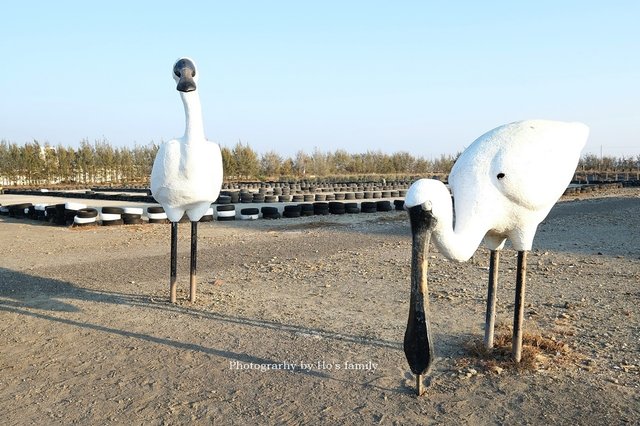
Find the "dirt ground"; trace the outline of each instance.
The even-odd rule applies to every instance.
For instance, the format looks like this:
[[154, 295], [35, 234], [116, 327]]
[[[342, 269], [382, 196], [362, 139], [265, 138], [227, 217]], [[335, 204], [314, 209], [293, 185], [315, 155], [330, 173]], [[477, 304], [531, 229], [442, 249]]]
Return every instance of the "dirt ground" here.
[[[179, 237], [178, 304], [168, 304], [169, 227], [164, 225], [76, 228], [63, 228], [0, 216], [0, 407], [3, 425], [52, 424], [437, 424], [454, 425], [570, 424], [593, 425], [640, 424], [640, 326], [637, 312], [640, 301], [640, 189], [619, 189], [560, 202], [540, 227], [529, 260], [525, 329], [533, 359], [519, 369], [495, 354], [485, 358], [474, 349], [482, 341], [488, 267], [488, 250], [480, 249], [468, 263], [453, 263], [434, 252], [430, 264], [431, 313], [437, 357], [423, 396], [418, 397], [401, 347], [408, 311], [411, 242], [407, 216], [404, 212], [268, 220], [202, 223], [199, 227], [199, 297], [194, 304], [188, 302], [189, 227], [181, 224]], [[497, 321], [506, 327], [512, 322], [515, 272], [515, 251], [506, 248], [501, 258]]]

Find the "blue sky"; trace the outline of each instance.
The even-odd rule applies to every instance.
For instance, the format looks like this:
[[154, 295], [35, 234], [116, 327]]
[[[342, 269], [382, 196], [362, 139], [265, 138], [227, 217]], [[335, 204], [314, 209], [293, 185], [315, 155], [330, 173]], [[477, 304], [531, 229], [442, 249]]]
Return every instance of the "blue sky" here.
[[197, 63], [207, 138], [230, 148], [240, 139], [260, 153], [273, 150], [287, 156], [303, 150], [364, 152], [368, 150], [405, 151], [428, 158], [460, 151], [484, 132], [502, 124], [530, 117], [586, 122], [592, 130], [585, 152], [615, 156], [640, 154], [640, 1], [587, 2], [583, 1], [488, 2], [466, 1], [263, 1], [211, 2], [119, 1], [99, 2], [57, 1], [3, 3], [0, 33], [3, 72], [0, 81], [0, 139], [21, 143], [33, 140], [76, 147], [83, 137], [92, 141], [104, 138], [118, 146], [158, 142], [182, 135], [184, 127], [183, 109], [171, 75], [172, 63], [180, 56], [191, 56]]

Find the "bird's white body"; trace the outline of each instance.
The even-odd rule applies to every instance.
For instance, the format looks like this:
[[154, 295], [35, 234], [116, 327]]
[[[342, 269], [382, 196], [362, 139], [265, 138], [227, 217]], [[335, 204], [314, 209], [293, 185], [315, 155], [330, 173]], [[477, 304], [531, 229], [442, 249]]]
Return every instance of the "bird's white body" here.
[[198, 221], [206, 212], [219, 195], [222, 182], [222, 163], [220, 150], [217, 144], [207, 141], [193, 142], [186, 142], [182, 138], [168, 141], [161, 146], [156, 157], [152, 173], [151, 188], [153, 196], [163, 207], [169, 220], [173, 222], [179, 221], [185, 212], [191, 221]]
[[160, 146], [154, 162], [151, 177], [151, 189], [153, 197], [163, 206], [168, 218], [172, 222], [178, 222], [186, 212], [192, 222], [198, 221], [207, 211], [212, 203], [218, 198], [223, 180], [223, 169], [220, 148], [216, 143], [206, 140], [204, 133], [201, 108], [199, 97], [197, 90], [180, 93], [184, 105], [186, 120], [186, 128], [184, 137], [165, 142]]
[[434, 243], [445, 256], [453, 260], [466, 261], [474, 254], [483, 239], [488, 248], [494, 250], [503, 248], [506, 239], [510, 240], [516, 251], [530, 250], [537, 227], [546, 216], [569, 184], [577, 166], [581, 151], [585, 144], [589, 131], [588, 127], [581, 123], [570, 123], [542, 120], [529, 120], [504, 125], [492, 130], [475, 140], [461, 155], [454, 165], [449, 176], [449, 183], [454, 204], [444, 183], [436, 180], [422, 179], [414, 183], [408, 192], [405, 203], [408, 207], [424, 204], [426, 209], [431, 209], [436, 220], [432, 234]]

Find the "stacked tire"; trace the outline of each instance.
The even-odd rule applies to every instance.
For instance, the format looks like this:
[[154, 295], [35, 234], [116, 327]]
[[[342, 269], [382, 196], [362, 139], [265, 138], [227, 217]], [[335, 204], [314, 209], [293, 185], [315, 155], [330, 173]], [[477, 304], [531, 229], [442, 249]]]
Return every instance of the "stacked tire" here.
[[93, 208], [83, 208], [78, 210], [77, 210], [76, 214], [73, 220], [73, 226], [77, 227], [92, 226], [96, 226], [97, 222], [98, 211]]
[[258, 208], [242, 208], [240, 212], [240, 219], [245, 220], [255, 220], [259, 218], [259, 212], [260, 212]]
[[34, 220], [37, 220], [37, 216], [34, 205], [33, 205], [24, 210], [27, 212], [27, 217]]
[[286, 205], [285, 207], [284, 205], [283, 217], [288, 218], [296, 218], [301, 216], [302, 207], [299, 205]]
[[228, 195], [219, 195], [219, 196], [215, 203], [218, 204], [227, 204], [232, 203], [232, 197]]
[[345, 204], [341, 202], [332, 201], [334, 202], [329, 202], [329, 212], [332, 214], [340, 215], [346, 213]]
[[138, 225], [143, 223], [142, 217], [143, 209], [141, 208], [130, 207], [122, 208], [123, 212], [121, 215], [121, 217], [123, 224], [128, 225]]
[[390, 201], [386, 200], [376, 201], [376, 210], [380, 212], [387, 212], [392, 211], [392, 206]]
[[37, 204], [34, 206], [35, 214], [35, 219], [43, 221], [47, 219], [46, 218], [47, 214], [46, 209], [48, 205], [44, 204]]
[[361, 209], [362, 213], [376, 213], [377, 211], [377, 207], [376, 202], [372, 202], [364, 201], [361, 204]]
[[241, 192], [240, 195], [240, 202], [243, 203], [252, 203], [253, 199], [253, 194], [249, 192]]
[[261, 208], [262, 217], [265, 219], [278, 219], [282, 216], [279, 212], [277, 207], [271, 207], [265, 206]]
[[314, 205], [312, 204], [300, 204], [301, 212], [301, 216], [305, 217], [306, 216], [313, 216], [314, 214]]
[[75, 223], [75, 218], [79, 210], [87, 209], [86, 205], [81, 203], [67, 202], [64, 208], [64, 225], [71, 225]]
[[20, 203], [6, 206], [9, 217], [20, 218], [26, 218], [28, 214], [28, 210], [32, 205], [32, 203]]
[[360, 213], [360, 208], [359, 208], [357, 203], [355, 202], [351, 202], [349, 203], [345, 203], [345, 212], [348, 214], [355, 214]]
[[107, 206], [101, 208], [100, 219], [103, 226], [115, 226], [124, 224], [122, 217], [123, 212], [124, 213], [123, 209], [119, 207], [111, 207]]
[[395, 209], [400, 211], [403, 210], [404, 210], [404, 200], [394, 200]]
[[151, 206], [147, 208], [147, 212], [148, 222], [151, 224], [164, 224], [168, 223], [167, 216], [162, 206]]
[[328, 215], [329, 213], [329, 203], [325, 202], [315, 202], [314, 204], [313, 202], [313, 207], [314, 215]]
[[219, 221], [231, 221], [236, 219], [235, 205], [231, 204], [227, 204], [225, 205], [219, 205], [216, 207], [217, 219]]

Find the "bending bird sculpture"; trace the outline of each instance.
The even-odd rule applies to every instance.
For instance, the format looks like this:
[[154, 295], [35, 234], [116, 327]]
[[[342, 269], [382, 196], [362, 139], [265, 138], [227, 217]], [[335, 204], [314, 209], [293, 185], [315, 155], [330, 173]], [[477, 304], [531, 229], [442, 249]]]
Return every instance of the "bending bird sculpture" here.
[[418, 394], [422, 393], [421, 376], [427, 372], [433, 359], [433, 347], [427, 314], [428, 310], [427, 262], [428, 247], [431, 237], [441, 253], [450, 260], [467, 261], [483, 242], [491, 250], [489, 282], [484, 344], [488, 348], [492, 348], [495, 317], [495, 294], [499, 256], [507, 238], [518, 253], [518, 260], [512, 349], [514, 361], [520, 362], [522, 342], [522, 327], [526, 274], [527, 252], [531, 250], [536, 229], [563, 193], [575, 173], [581, 151], [587, 140], [589, 129], [585, 124], [540, 120], [529, 120], [504, 125], [492, 130], [478, 138], [463, 152], [454, 165], [449, 176], [450, 193], [446, 186], [438, 180], [421, 179], [412, 184], [406, 195], [405, 206], [409, 213], [412, 235], [412, 259], [410, 311], [404, 341], [404, 350], [412, 372], [417, 375]]

